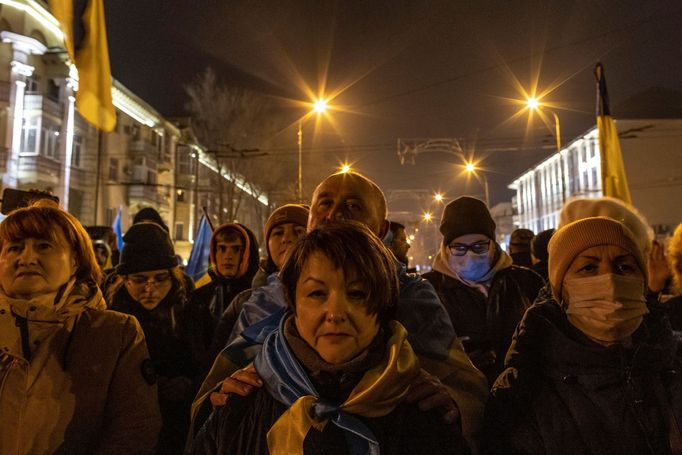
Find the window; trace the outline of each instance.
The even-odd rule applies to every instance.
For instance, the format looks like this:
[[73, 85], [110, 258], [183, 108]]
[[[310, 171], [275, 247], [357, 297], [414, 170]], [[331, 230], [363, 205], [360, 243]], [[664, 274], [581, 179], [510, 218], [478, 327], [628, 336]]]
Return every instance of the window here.
[[176, 195], [176, 201], [179, 202], [185, 202], [185, 191], [183, 190], [177, 190]]
[[156, 175], [154, 171], [148, 170], [147, 173], [147, 183], [150, 184], [156, 184]]
[[40, 153], [44, 156], [57, 160], [59, 151], [60, 139], [60, 132], [58, 126], [48, 121], [44, 120], [42, 124], [40, 142]]
[[180, 240], [184, 239], [184, 222], [176, 222], [175, 227], [175, 240]]
[[81, 163], [82, 138], [82, 137], [78, 135], [74, 135], [73, 140], [72, 158], [71, 162], [71, 166], [79, 168]]
[[115, 158], [110, 158], [109, 162], [108, 179], [108, 180], [113, 181], [118, 181], [118, 176], [119, 160]]
[[26, 81], [25, 92], [28, 93], [34, 93], [39, 91], [39, 85], [37, 80], [33, 77], [27, 77], [25, 83]]
[[37, 138], [38, 122], [38, 118], [33, 117], [24, 119], [24, 125], [22, 131], [21, 153], [26, 154], [37, 154]]

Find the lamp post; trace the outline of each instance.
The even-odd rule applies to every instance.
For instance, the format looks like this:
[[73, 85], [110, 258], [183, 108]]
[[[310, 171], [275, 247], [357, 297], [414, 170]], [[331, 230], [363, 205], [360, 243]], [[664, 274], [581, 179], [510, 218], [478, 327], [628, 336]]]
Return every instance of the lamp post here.
[[[555, 132], [557, 153], [559, 156], [559, 163], [562, 171], [560, 172], [562, 189], [561, 193], [562, 199], [562, 204], [567, 200], [566, 193], [567, 189], [565, 176], [564, 161], [561, 155], [561, 141], [560, 122], [559, 117], [555, 110], [551, 110], [555, 123]], [[539, 100], [533, 97], [527, 98], [527, 106], [530, 111], [534, 110], [539, 111], [542, 105]]]
[[[302, 179], [302, 156], [303, 134], [303, 129], [302, 131], [304, 117], [298, 120], [298, 129], [297, 133], [298, 143], [298, 170], [297, 193], [298, 203], [303, 202]], [[321, 114], [327, 110], [328, 104], [324, 97], [315, 101], [313, 105], [312, 113]]]
[[[481, 172], [481, 176], [483, 180], [484, 186], [485, 200], [486, 206], [490, 207], [489, 192], [489, 187], [487, 177], [485, 173]], [[465, 170], [470, 174], [475, 174], [477, 169], [474, 163], [469, 162], [465, 166]]]

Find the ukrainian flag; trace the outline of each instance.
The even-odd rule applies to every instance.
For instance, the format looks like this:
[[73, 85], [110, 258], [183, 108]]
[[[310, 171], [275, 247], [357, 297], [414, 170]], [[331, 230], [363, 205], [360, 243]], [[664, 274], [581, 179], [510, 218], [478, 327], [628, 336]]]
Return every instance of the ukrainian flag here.
[[[65, 46], [71, 60], [76, 66], [79, 76], [79, 86], [76, 96], [76, 106], [82, 117], [102, 131], [107, 132], [112, 131], [116, 124], [116, 113], [113, 105], [111, 89], [112, 84], [105, 23], [103, 0], [48, 0], [51, 12], [59, 22], [64, 34]], [[74, 30], [82, 30], [84, 34], [77, 44], [75, 40], [77, 36]]]
[[604, 74], [604, 68], [600, 62], [595, 66], [595, 75], [597, 82], [597, 123], [599, 138], [602, 182], [602, 189], [603, 195], [619, 199], [627, 203], [632, 204], [617, 131], [616, 127], [610, 112], [608, 94]]

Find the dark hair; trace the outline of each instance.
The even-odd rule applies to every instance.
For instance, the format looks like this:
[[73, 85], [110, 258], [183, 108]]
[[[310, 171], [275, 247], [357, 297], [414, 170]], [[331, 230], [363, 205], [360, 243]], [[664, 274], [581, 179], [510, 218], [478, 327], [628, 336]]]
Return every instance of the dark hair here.
[[405, 230], [405, 226], [402, 224], [398, 222], [394, 221], [390, 221], [389, 224], [389, 228], [392, 233], [395, 234], [400, 230]]
[[0, 251], [5, 242], [19, 241], [30, 238], [57, 241], [57, 228], [61, 231], [72, 251], [76, 265], [75, 277], [77, 282], [92, 285], [96, 285], [101, 281], [102, 273], [96, 259], [91, 239], [85, 229], [75, 217], [62, 209], [48, 199], [39, 199], [30, 206], [13, 211], [0, 225]]
[[319, 252], [325, 255], [337, 269], [343, 269], [345, 277], [362, 277], [368, 293], [366, 303], [368, 314], [377, 314], [380, 324], [386, 323], [393, 318], [399, 293], [398, 275], [394, 257], [381, 241], [366, 225], [352, 220], [329, 222], [308, 233], [303, 239], [299, 240], [280, 271], [279, 275], [284, 287], [289, 306], [295, 311], [296, 285], [305, 265], [313, 253]]

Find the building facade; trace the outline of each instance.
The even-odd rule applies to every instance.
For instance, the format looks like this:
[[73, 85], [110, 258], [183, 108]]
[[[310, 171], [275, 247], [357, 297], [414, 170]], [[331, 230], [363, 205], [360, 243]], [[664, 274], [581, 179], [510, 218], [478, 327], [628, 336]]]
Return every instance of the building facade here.
[[111, 225], [118, 211], [122, 209], [124, 230], [129, 226], [135, 213], [146, 206], [156, 208], [168, 226], [179, 254], [187, 259], [203, 206], [216, 224], [223, 218], [218, 211], [224, 201], [216, 189], [235, 184], [244, 193], [238, 220], [260, 232], [269, 208], [267, 196], [251, 190], [240, 177], [225, 172], [193, 135], [190, 124], [167, 119], [118, 81], [113, 80], [112, 95], [117, 117], [117, 126], [111, 133], [102, 133], [82, 119], [75, 103], [75, 93], [78, 88], [77, 74], [72, 70], [63, 46], [63, 37], [56, 19], [49, 13], [46, 2], [41, 0], [13, 0], [0, 2], [0, 174], [3, 188], [47, 190], [58, 196], [63, 207], [73, 214], [85, 225]]
[[[625, 119], [616, 121], [625, 168], [634, 206], [645, 216], [656, 232], [663, 234], [670, 232], [682, 219], [682, 207], [678, 202], [682, 196], [682, 119]], [[556, 227], [561, 209], [566, 200], [576, 197], [602, 197], [601, 174], [601, 165], [597, 130], [596, 126], [572, 141], [559, 152], [552, 155], [518, 177], [508, 187], [516, 192], [512, 202], [515, 211], [514, 224], [537, 232]]]

